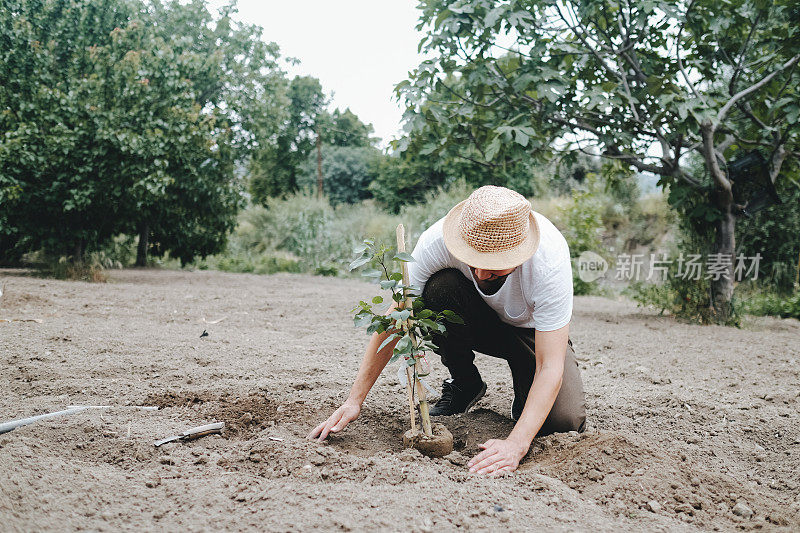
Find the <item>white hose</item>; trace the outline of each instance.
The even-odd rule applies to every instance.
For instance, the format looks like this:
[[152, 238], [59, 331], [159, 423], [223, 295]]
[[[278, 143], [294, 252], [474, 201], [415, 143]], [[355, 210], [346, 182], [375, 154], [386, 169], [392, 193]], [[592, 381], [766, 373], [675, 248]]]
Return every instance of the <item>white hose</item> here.
[[64, 410], [40, 415], [6, 422], [0, 424], [0, 434], [9, 432], [19, 427], [27, 425], [35, 422], [41, 420], [79, 412], [89, 408], [88, 407], [82, 406], [75, 406]]

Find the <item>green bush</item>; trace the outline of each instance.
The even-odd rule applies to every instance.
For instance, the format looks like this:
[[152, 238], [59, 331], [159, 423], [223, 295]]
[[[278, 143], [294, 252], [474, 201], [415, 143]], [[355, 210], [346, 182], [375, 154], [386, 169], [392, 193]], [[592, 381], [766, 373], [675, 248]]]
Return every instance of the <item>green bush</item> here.
[[[231, 236], [226, 253], [210, 259], [208, 263], [212, 268], [222, 260], [221, 269], [240, 271], [246, 267], [250, 272], [265, 273], [275, 271], [301, 272], [334, 275], [346, 271], [346, 265], [355, 245], [369, 236], [387, 240], [393, 236], [397, 218], [378, 209], [373, 202], [367, 201], [352, 205], [332, 207], [325, 198], [318, 199], [308, 194], [295, 194], [283, 199], [269, 199], [266, 206], [250, 206], [240, 214], [239, 225]], [[259, 264], [257, 259], [260, 255], [267, 257], [266, 263]], [[231, 261], [222, 261], [226, 256]]]
[[784, 180], [778, 184], [778, 194], [782, 199], [782, 203], [771, 206], [757, 213], [751, 218], [744, 218], [739, 221], [737, 229], [737, 252], [749, 257], [760, 254], [759, 279], [771, 284], [777, 292], [787, 294], [791, 292], [794, 283], [800, 248], [800, 186], [788, 183], [789, 180]]
[[[679, 261], [675, 260], [670, 263], [664, 280], [659, 283], [633, 282], [623, 292], [643, 307], [653, 307], [662, 313], [668, 312], [677, 318], [699, 324], [717, 323], [714, 319], [710, 296], [710, 280], [705, 278], [705, 272], [701, 271], [698, 280], [679, 272]], [[701, 255], [699, 260], [705, 265], [706, 257], [703, 251], [707, 248], [701, 239], [683, 229], [680, 240], [668, 256], [676, 258], [682, 254], [687, 258], [690, 254]], [[740, 315], [734, 310], [726, 325], [737, 326], [741, 324]]]
[[[624, 292], [641, 306], [655, 308], [661, 313], [668, 312], [677, 318], [700, 324], [712, 324], [711, 308], [709, 299], [710, 287], [709, 280], [703, 279], [696, 280], [679, 277], [671, 269], [664, 283], [633, 282]], [[739, 326], [739, 316], [732, 316], [728, 325]]]
[[[405, 225], [409, 246], [413, 245], [424, 230], [446, 214], [454, 205], [468, 196], [472, 189], [461, 181], [446, 189], [438, 189], [423, 195], [420, 203], [402, 207], [400, 214], [394, 215], [380, 209], [374, 201], [368, 200], [350, 205], [331, 206], [326, 198], [318, 199], [310, 194], [295, 194], [283, 199], [268, 199], [266, 206], [250, 206], [240, 214], [238, 227], [230, 238], [227, 252], [194, 264], [194, 268], [217, 268], [221, 270], [240, 272], [271, 273], [275, 271], [303, 272], [329, 276], [347, 272], [347, 266], [354, 246], [369, 238], [391, 245], [395, 240], [395, 227], [401, 222]], [[265, 262], [258, 262], [261, 256], [266, 257]]]
[[761, 291], [751, 294], [746, 298], [740, 298], [739, 312], [760, 316], [768, 315], [773, 316], [779, 316], [783, 318], [794, 318], [800, 320], [800, 290], [796, 290], [793, 294], [787, 295], [770, 291]]
[[299, 259], [288, 256], [267, 254], [254, 256], [249, 255], [229, 256], [224, 256], [217, 258], [213, 258], [205, 264], [206, 268], [210, 267], [227, 272], [249, 273], [262, 274], [271, 274], [279, 272], [291, 272], [298, 273], [303, 272], [303, 266]]
[[[464, 180], [459, 180], [447, 187], [441, 187], [420, 194], [420, 202], [399, 205], [398, 215], [384, 211], [374, 199], [348, 205], [331, 206], [327, 199], [317, 199], [313, 194], [295, 194], [282, 199], [269, 199], [265, 206], [250, 206], [240, 213], [237, 228], [231, 236], [226, 252], [194, 263], [193, 268], [210, 268], [238, 272], [270, 273], [280, 271], [311, 273], [321, 275], [348, 275], [347, 266], [353, 248], [367, 238], [389, 245], [395, 243], [395, 227], [401, 222], [405, 225], [409, 248], [413, 247], [422, 232], [448, 213], [451, 208], [470, 194], [475, 188]], [[604, 221], [604, 214], [614, 202], [606, 192], [597, 176], [589, 174], [569, 198], [533, 199], [534, 209], [555, 222], [563, 231], [574, 258], [588, 249], [603, 254], [604, 233], [609, 231]], [[665, 203], [662, 198], [648, 198], [639, 201], [640, 220], [646, 220], [659, 231], [666, 231]], [[597, 283], [588, 284], [574, 277], [575, 294], [599, 293]], [[633, 224], [631, 217], [620, 216], [621, 224]], [[633, 231], [622, 225], [618, 231]]]
[[71, 257], [63, 256], [56, 260], [52, 260], [48, 262], [46, 267], [42, 270], [42, 274], [51, 276], [57, 279], [76, 280], [92, 282], [105, 282], [108, 280], [107, 269], [118, 268], [124, 267], [120, 262], [108, 256], [102, 252], [91, 252], [86, 256], [84, 261], [78, 262], [73, 262]]
[[[564, 225], [562, 232], [569, 246], [571, 257], [576, 258], [586, 251], [592, 251], [601, 255], [603, 247], [602, 242], [603, 223], [602, 218], [602, 195], [599, 190], [599, 184], [594, 174], [588, 174], [584, 186], [572, 188], [572, 201], [564, 206], [561, 217]], [[573, 267], [573, 287], [575, 295], [584, 295], [594, 293], [597, 289], [597, 284], [585, 282], [578, 277], [578, 269]]]

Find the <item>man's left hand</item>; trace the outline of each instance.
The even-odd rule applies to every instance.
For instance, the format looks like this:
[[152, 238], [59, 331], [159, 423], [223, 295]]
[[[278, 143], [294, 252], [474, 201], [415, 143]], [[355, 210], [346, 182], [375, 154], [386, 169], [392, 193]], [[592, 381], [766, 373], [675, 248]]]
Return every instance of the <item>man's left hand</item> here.
[[478, 446], [484, 450], [468, 462], [469, 469], [470, 473], [487, 474], [493, 476], [508, 472], [512, 472], [516, 470], [520, 461], [528, 451], [528, 447], [524, 447], [519, 443], [506, 439], [502, 440], [496, 439], [491, 439]]

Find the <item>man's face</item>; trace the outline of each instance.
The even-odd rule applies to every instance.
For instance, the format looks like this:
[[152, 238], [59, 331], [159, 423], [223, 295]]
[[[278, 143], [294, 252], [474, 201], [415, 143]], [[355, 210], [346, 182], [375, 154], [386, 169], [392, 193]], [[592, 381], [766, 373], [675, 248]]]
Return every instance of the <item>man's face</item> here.
[[502, 270], [493, 270], [481, 269], [470, 266], [470, 268], [475, 278], [480, 281], [494, 281], [498, 280], [507, 276], [515, 270], [515, 268], [508, 269]]

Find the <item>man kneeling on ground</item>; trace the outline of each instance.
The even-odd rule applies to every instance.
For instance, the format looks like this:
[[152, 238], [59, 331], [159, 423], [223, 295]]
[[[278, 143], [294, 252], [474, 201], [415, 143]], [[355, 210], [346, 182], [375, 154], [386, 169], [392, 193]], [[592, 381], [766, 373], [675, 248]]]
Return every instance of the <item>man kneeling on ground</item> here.
[[[514, 471], [527, 452], [534, 437], [555, 432], [583, 431], [586, 417], [583, 387], [569, 335], [573, 298], [572, 275], [568, 245], [560, 232], [548, 219], [532, 210], [530, 202], [514, 191], [497, 186], [486, 186], [478, 189], [422, 234], [412, 254], [415, 260], [409, 266], [410, 284], [422, 288], [422, 298], [426, 307], [435, 311], [452, 310], [463, 318], [464, 325], [447, 324], [448, 334], [432, 339], [452, 378], [444, 381], [441, 397], [431, 410], [431, 416], [465, 413], [486, 393], [486, 387], [474, 363], [475, 351], [507, 360], [511, 371], [514, 394], [510, 417], [517, 423], [506, 439], [491, 439], [479, 446], [484, 450], [469, 461], [470, 471], [485, 474]], [[325, 439], [329, 433], [339, 432], [359, 415], [364, 399], [392, 355], [394, 342], [376, 352], [388, 333], [375, 334], [371, 338], [348, 399], [326, 420], [311, 431], [309, 438]]]

